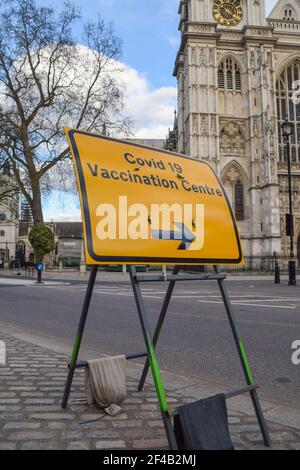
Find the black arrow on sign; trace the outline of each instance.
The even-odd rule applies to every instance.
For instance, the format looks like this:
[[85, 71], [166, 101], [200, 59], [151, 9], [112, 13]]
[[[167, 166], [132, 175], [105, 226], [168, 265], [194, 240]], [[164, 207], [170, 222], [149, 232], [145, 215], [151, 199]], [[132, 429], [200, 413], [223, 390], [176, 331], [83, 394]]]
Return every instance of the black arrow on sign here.
[[178, 231], [158, 230], [152, 230], [152, 239], [157, 240], [168, 240], [173, 241], [180, 240], [181, 244], [179, 245], [178, 250], [187, 250], [195, 239], [195, 235], [182, 223], [178, 222], [174, 222], [174, 225], [179, 229]]

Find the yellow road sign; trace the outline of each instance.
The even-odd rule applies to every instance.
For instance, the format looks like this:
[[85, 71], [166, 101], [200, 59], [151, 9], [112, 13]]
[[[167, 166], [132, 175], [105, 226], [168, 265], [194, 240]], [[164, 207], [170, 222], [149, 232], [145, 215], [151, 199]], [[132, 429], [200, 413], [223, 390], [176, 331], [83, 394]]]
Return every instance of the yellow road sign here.
[[209, 165], [202, 161], [174, 153], [100, 135], [71, 129], [66, 129], [76, 171], [83, 218], [86, 258], [87, 264], [179, 264], [183, 265], [202, 264], [240, 264], [243, 260], [240, 240], [234, 216], [225, 192], [219, 180]]

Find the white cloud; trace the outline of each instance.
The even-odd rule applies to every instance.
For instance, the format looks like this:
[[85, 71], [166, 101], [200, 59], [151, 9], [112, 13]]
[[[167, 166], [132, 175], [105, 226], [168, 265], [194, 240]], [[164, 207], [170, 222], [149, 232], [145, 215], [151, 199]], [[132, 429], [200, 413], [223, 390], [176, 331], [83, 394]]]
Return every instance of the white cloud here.
[[167, 36], [167, 39], [169, 43], [172, 47], [178, 48], [180, 44], [180, 39], [178, 35], [176, 36], [169, 36], [171, 35]]
[[[118, 72], [118, 78], [125, 90], [125, 104], [124, 115], [129, 116], [133, 119], [134, 123], [133, 133], [136, 138], [162, 139], [165, 138], [169, 127], [172, 127], [174, 120], [174, 110], [176, 109], [177, 93], [176, 87], [166, 87], [154, 88], [144, 75], [135, 69], [125, 64], [116, 64], [119, 69], [123, 68], [123, 72]], [[61, 192], [61, 198], [46, 202], [45, 213], [45, 218], [49, 221], [53, 220], [58, 222], [81, 221], [81, 213], [73, 200], [65, 201], [65, 193]], [[69, 181], [73, 188], [74, 182], [69, 168], [57, 168], [58, 172], [54, 171], [51, 175], [53, 188], [58, 191], [63, 190], [64, 186], [59, 184], [59, 174], [67, 172]], [[87, 51], [82, 47], [83, 54], [88, 57]], [[71, 190], [68, 187], [64, 189]]]
[[51, 222], [80, 222], [82, 219], [80, 210], [75, 210], [71, 212], [60, 212], [56, 214], [52, 217], [48, 215], [47, 217], [46, 215], [46, 221]]
[[[176, 106], [177, 92], [176, 87], [167, 87], [153, 88], [144, 76], [136, 70], [126, 65], [123, 65], [123, 72], [120, 74], [119, 78], [126, 88], [126, 105], [125, 114], [131, 116], [135, 122], [134, 135], [137, 138], [147, 138], [151, 139], [158, 138], [165, 138], [169, 127], [172, 127], [174, 119], [174, 110]], [[47, 221], [65, 222], [72, 221], [81, 221], [81, 212], [70, 194], [70, 199], [66, 199], [66, 195], [63, 191], [56, 196], [54, 201], [51, 197], [45, 208], [45, 217]], [[61, 185], [55, 170], [52, 176], [52, 187], [58, 191], [65, 189], [70, 190], [70, 187], [65, 187], [65, 182]], [[74, 181], [69, 168], [69, 163], [65, 163], [66, 167], [64, 171], [60, 167], [57, 172], [68, 173], [67, 180], [73, 188]]]
[[153, 88], [144, 76], [136, 70], [124, 64], [124, 70], [121, 76], [121, 80], [127, 89], [126, 94], [126, 106], [125, 113], [133, 117], [134, 123], [134, 133], [137, 138], [165, 138], [168, 128], [173, 125], [174, 117], [174, 111], [176, 107], [177, 93], [176, 87], [169, 87]]

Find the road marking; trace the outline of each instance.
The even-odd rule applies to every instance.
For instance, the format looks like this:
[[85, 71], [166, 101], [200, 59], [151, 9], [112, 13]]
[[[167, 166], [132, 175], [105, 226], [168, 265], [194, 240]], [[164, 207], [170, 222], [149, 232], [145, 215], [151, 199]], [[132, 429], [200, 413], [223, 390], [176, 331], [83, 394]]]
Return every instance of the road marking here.
[[[261, 304], [249, 303], [234, 301], [232, 301], [231, 303], [232, 305], [251, 306], [258, 307], [273, 308], [290, 309], [294, 309], [297, 307], [295, 306], [287, 306], [269, 305]], [[223, 304], [223, 302], [222, 301], [210, 300], [206, 300], [200, 299], [202, 300], [197, 300], [197, 302], [202, 303], [208, 303], [219, 304]]]
[[[134, 297], [133, 292], [114, 292], [114, 295], [117, 296], [121, 296]], [[162, 299], [162, 297], [160, 296], [156, 296], [148, 294], [144, 294], [143, 297], [145, 298]], [[96, 290], [98, 291], [94, 291], [95, 294], [106, 295], [111, 295], [111, 292]]]
[[161, 299], [164, 297], [158, 296], [153, 296], [149, 295], [145, 294], [147, 295], [143, 295], [143, 298], [150, 298], [157, 299]]
[[[241, 306], [266, 308], [275, 309], [295, 310], [297, 306], [292, 303], [294, 302], [300, 302], [300, 298], [296, 297], [292, 298], [288, 297], [279, 297], [277, 298], [271, 295], [266, 295], [259, 293], [256, 294], [253, 293], [249, 294], [231, 294], [230, 296], [232, 305], [237, 305]], [[204, 303], [224, 304], [220, 295], [211, 291], [199, 292], [191, 291], [187, 291], [182, 288], [173, 295], [172, 299], [197, 299], [197, 302]], [[127, 285], [105, 286], [100, 286], [95, 288], [94, 293], [101, 295], [110, 295], [112, 294], [127, 297], [133, 297], [131, 286]], [[84, 284], [77, 285], [64, 283], [65, 284], [60, 284], [44, 285], [44, 288], [50, 289], [67, 290], [74, 292], [81, 292], [86, 290], [86, 285]], [[166, 293], [166, 290], [157, 290], [150, 288], [146, 288], [142, 287], [143, 297], [145, 298], [161, 300]], [[287, 302], [289, 305], [269, 305], [277, 302]], [[32, 284], [27, 284], [26, 287], [36, 287]]]
[[120, 293], [132, 293], [132, 290], [123, 290], [125, 289], [119, 290], [114, 290], [114, 291], [104, 288], [94, 288], [94, 291], [92, 292], [104, 292], [112, 294], [115, 294], [113, 295]]
[[256, 298], [259, 301], [258, 297], [262, 297], [265, 301], [276, 301], [280, 300], [287, 301], [300, 301], [300, 298], [286, 297], [280, 297], [270, 296], [262, 294], [258, 294], [254, 295], [230, 295], [230, 298], [251, 298], [251, 301], [255, 301]]
[[[230, 295], [230, 298], [240, 298], [251, 299], [251, 301], [260, 301], [259, 297], [260, 297], [265, 301], [276, 301], [280, 300], [285, 301], [300, 301], [300, 298], [282, 297], [266, 296], [262, 294], [262, 295], [258, 294], [260, 295]], [[197, 297], [222, 298], [220, 294], [213, 295], [206, 293], [192, 293], [191, 296]], [[175, 293], [174, 296], [179, 297], [189, 298], [190, 296], [190, 295], [186, 295], [186, 291], [183, 295]]]
[[[245, 323], [258, 325], [277, 326], [283, 327], [287, 328], [300, 329], [300, 324], [290, 324], [279, 322], [268, 322], [256, 320], [250, 320], [243, 318], [238, 318], [237, 321], [239, 323]], [[169, 315], [172, 316], [178, 316], [189, 317], [197, 319], [203, 319], [203, 313], [202, 311], [202, 315], [191, 314], [187, 313], [181, 314], [183, 313], [178, 313], [170, 312]], [[228, 323], [228, 319], [225, 317], [216, 317], [208, 315], [205, 320], [209, 320], [220, 321]]]
[[293, 310], [297, 307], [294, 305], [290, 306], [274, 305], [257, 304], [240, 302], [232, 302], [233, 305], [250, 306], [268, 308], [286, 309], [293, 309]]

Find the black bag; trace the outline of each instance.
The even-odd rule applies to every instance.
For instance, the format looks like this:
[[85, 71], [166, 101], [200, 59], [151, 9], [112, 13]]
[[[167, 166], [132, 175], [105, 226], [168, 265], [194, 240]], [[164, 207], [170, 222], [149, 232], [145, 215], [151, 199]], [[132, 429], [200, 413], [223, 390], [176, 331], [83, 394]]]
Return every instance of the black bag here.
[[178, 408], [178, 414], [174, 419], [174, 430], [177, 443], [179, 450], [234, 450], [229, 431], [228, 424], [228, 418], [225, 395], [219, 393], [218, 395], [203, 399], [188, 405], [184, 405]]

